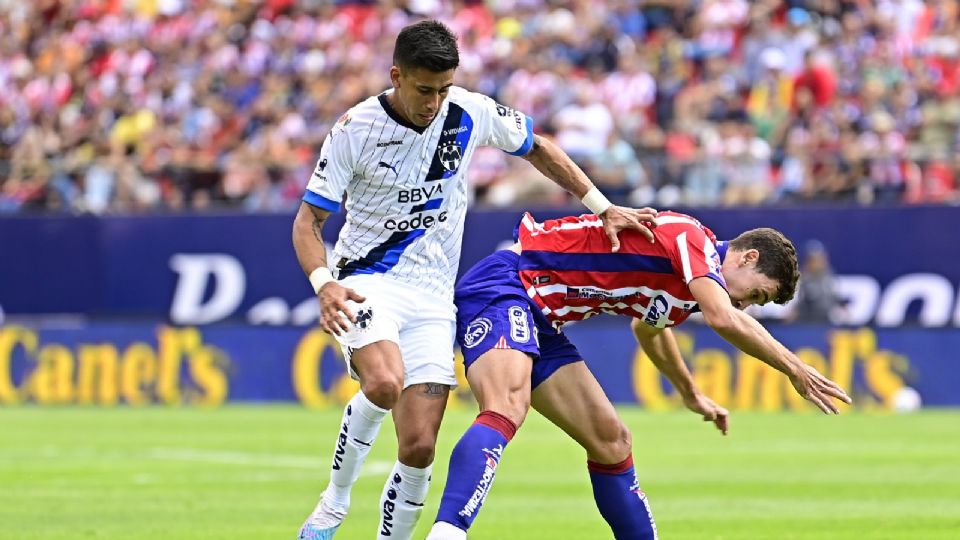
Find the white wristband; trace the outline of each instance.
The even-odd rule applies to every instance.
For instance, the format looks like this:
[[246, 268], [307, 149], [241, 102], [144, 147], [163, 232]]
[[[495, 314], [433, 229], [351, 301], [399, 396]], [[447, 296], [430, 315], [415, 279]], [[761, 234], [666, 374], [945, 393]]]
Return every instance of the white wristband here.
[[321, 287], [325, 284], [335, 280], [330, 270], [326, 267], [319, 267], [310, 273], [309, 280], [316, 294], [318, 294]]
[[581, 200], [582, 204], [592, 211], [596, 215], [600, 215], [613, 205], [596, 186], [589, 190]]

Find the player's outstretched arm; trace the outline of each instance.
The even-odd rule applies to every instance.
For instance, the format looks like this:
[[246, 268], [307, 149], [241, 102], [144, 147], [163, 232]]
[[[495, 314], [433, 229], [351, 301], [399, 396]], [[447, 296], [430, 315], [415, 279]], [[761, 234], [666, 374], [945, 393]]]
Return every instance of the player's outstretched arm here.
[[618, 252], [620, 245], [617, 235], [623, 229], [636, 229], [650, 241], [655, 241], [651, 228], [656, 227], [656, 210], [648, 207], [640, 209], [627, 208], [614, 205], [597, 189], [586, 175], [560, 147], [545, 138], [535, 135], [531, 150], [523, 157], [545, 176], [578, 198], [581, 202], [602, 219], [605, 231], [612, 244], [612, 252]]
[[327, 332], [338, 335], [348, 330], [348, 325], [339, 314], [343, 313], [351, 322], [355, 322], [355, 317], [346, 305], [347, 299], [362, 303], [365, 299], [353, 290], [339, 285], [333, 278], [327, 266], [326, 248], [321, 235], [322, 227], [331, 213], [302, 201], [294, 222], [292, 236], [294, 248], [299, 262], [319, 298], [321, 309], [321, 325]]
[[838, 408], [831, 398], [835, 398], [849, 404], [851, 400], [841, 387], [821, 374], [812, 367], [804, 363], [778, 341], [754, 318], [733, 306], [727, 293], [716, 281], [708, 277], [700, 277], [692, 280], [689, 285], [690, 290], [700, 306], [707, 324], [722, 337], [742, 351], [770, 365], [788, 376], [796, 390], [801, 396], [815, 404], [825, 413], [839, 413]]
[[725, 436], [728, 432], [728, 411], [700, 392], [695, 383], [683, 359], [672, 333], [669, 329], [654, 328], [638, 319], [632, 319], [631, 327], [638, 342], [660, 372], [664, 374], [681, 395], [686, 406], [692, 411], [702, 415], [704, 420], [713, 422]]

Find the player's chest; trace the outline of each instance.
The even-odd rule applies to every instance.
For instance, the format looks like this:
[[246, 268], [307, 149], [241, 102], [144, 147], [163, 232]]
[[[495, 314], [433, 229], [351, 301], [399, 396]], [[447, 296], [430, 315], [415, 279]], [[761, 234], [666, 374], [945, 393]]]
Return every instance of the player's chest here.
[[422, 188], [429, 192], [436, 189], [436, 185], [446, 180], [462, 178], [468, 160], [476, 144], [472, 119], [458, 107], [451, 107], [450, 111], [421, 134], [407, 128], [363, 145], [360, 161], [362, 165], [359, 175], [361, 180], [380, 185], [392, 185], [404, 189]]

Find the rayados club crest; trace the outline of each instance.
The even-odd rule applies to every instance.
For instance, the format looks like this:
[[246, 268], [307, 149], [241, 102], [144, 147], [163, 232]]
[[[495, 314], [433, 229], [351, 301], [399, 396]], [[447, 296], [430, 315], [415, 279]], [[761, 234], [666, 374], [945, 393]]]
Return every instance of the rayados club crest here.
[[450, 142], [442, 145], [438, 148], [438, 158], [446, 170], [452, 172], [457, 170], [462, 159], [462, 147], [456, 142]]

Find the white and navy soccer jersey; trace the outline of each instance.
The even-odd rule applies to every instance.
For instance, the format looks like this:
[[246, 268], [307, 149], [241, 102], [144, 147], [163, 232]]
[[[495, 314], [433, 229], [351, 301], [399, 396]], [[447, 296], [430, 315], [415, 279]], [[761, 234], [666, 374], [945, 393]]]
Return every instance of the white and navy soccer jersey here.
[[467, 199], [466, 171], [477, 146], [493, 146], [517, 156], [527, 154], [533, 143], [532, 120], [520, 112], [496, 103], [492, 98], [452, 86], [441, 108], [431, 125], [419, 127], [403, 119], [389, 104], [386, 92], [361, 102], [341, 117], [325, 140], [319, 159], [303, 199], [307, 203], [332, 212], [338, 211], [345, 193], [346, 221], [332, 255], [338, 278], [361, 274], [381, 274], [451, 300], [460, 256]]

